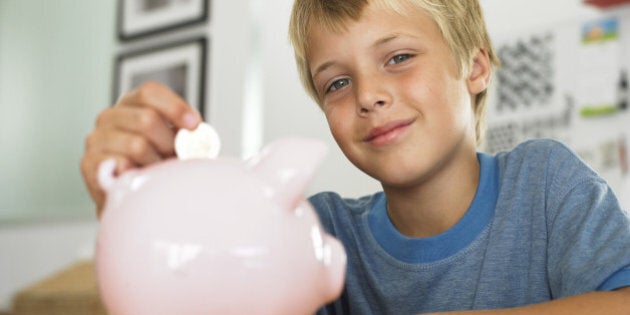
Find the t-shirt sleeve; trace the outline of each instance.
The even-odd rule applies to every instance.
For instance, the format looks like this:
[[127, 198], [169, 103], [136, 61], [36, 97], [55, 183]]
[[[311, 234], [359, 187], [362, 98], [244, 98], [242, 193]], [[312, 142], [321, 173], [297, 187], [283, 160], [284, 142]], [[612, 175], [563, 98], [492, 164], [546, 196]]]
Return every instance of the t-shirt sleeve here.
[[[320, 222], [324, 230], [329, 234], [336, 237], [336, 231], [332, 216], [335, 209], [335, 204], [339, 202], [342, 199], [337, 194], [329, 192], [323, 192], [312, 196], [307, 200], [310, 202], [318, 216]], [[323, 306], [317, 311], [316, 315], [342, 315], [347, 313], [342, 305], [345, 305], [344, 292], [340, 298], [328, 304]]]
[[565, 147], [561, 147], [550, 157], [547, 205], [548, 227], [548, 271], [551, 290], [554, 299], [598, 290], [609, 290], [630, 285], [630, 217], [621, 207], [611, 188], [594, 172]]
[[616, 272], [602, 283], [598, 289], [600, 291], [608, 291], [630, 286], [630, 265]]
[[329, 234], [336, 236], [332, 219], [332, 213], [334, 205], [333, 200], [338, 195], [331, 193], [327, 192], [323, 192], [314, 195], [308, 198], [308, 202], [309, 201], [313, 207], [324, 230]]

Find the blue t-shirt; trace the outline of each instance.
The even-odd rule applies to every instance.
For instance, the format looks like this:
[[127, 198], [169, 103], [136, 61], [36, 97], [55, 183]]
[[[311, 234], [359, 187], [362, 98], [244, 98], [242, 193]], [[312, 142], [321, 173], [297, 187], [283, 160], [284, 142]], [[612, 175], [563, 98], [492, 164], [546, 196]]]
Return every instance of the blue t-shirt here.
[[399, 233], [390, 221], [386, 211], [386, 199], [383, 192], [357, 199], [345, 199], [334, 193], [324, 192], [310, 198], [325, 229], [343, 243], [348, 256], [345, 289], [340, 299], [320, 310], [318, 314], [414, 314], [443, 311], [506, 308], [527, 305], [598, 290], [609, 290], [630, 285], [630, 216], [623, 211], [608, 184], [564, 145], [550, 140], [533, 140], [524, 143], [509, 152], [500, 153], [495, 156], [478, 153], [481, 169], [480, 180], [474, 200], [462, 219], [446, 232], [429, 238], [409, 238]]

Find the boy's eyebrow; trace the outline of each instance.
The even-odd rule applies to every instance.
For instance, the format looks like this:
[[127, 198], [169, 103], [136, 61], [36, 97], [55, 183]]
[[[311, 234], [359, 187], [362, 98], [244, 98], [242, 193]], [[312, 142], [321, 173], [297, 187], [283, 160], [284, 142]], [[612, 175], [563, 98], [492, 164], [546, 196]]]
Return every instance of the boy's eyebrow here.
[[312, 78], [316, 77], [319, 73], [325, 70], [331, 66], [336, 62], [332, 61], [328, 61], [317, 67], [312, 73]]
[[396, 33], [389, 34], [375, 41], [371, 46], [373, 48], [387, 43], [395, 39], [402, 37], [408, 37], [415, 38], [417, 39], [418, 37], [412, 34], [400, 32], [396, 32]]
[[382, 45], [395, 39], [399, 37], [400, 34], [392, 34], [379, 39], [372, 44], [371, 47], [374, 48], [378, 46]]

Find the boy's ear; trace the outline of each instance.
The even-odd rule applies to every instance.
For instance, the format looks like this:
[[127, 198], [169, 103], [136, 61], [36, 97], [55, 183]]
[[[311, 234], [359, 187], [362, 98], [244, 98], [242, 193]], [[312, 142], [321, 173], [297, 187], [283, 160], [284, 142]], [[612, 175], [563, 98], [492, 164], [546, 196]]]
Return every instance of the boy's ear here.
[[487, 89], [491, 78], [492, 72], [488, 52], [484, 49], [479, 49], [475, 56], [474, 55], [470, 73], [467, 79], [467, 83], [468, 89], [470, 94], [476, 95]]

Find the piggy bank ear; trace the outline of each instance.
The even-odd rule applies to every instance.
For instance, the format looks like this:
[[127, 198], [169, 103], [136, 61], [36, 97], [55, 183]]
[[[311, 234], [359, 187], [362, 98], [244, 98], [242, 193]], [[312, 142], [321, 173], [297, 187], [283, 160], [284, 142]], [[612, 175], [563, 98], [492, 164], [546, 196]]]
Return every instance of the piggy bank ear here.
[[285, 138], [271, 143], [262, 150], [259, 154], [248, 161], [248, 166], [251, 167], [254, 173], [268, 184], [268, 192], [276, 202], [290, 209], [294, 209], [298, 201], [302, 199], [302, 195], [311, 179], [314, 172], [327, 153], [327, 147], [323, 141], [319, 140], [303, 138]]

